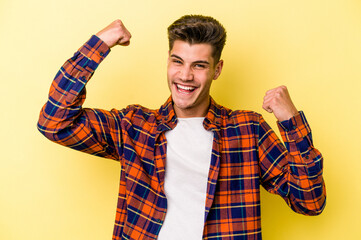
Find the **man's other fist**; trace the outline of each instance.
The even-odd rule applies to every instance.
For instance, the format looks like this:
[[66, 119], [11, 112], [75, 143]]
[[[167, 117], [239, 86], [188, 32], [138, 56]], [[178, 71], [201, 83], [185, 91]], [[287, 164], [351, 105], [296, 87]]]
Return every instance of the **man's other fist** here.
[[111, 48], [116, 45], [128, 46], [130, 43], [131, 34], [130, 33], [126, 28], [120, 19], [114, 21], [102, 30], [97, 33], [96, 36], [97, 36], [103, 41]]
[[298, 112], [291, 99], [287, 89], [286, 86], [281, 86], [270, 90], [266, 92], [263, 103], [263, 107], [266, 111], [271, 113], [273, 112], [275, 116], [278, 120], [279, 121], [289, 120], [291, 117], [295, 116]]

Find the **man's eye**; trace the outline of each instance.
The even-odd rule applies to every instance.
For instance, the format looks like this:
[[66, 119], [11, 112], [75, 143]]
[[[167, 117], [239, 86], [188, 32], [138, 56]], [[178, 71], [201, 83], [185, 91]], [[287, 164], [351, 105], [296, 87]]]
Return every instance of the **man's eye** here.
[[177, 64], [181, 64], [183, 63], [179, 60], [175, 59], [173, 60], [172, 61], [172, 62]]
[[207, 68], [206, 67], [206, 65], [202, 64], [196, 64], [195, 67], [201, 69]]

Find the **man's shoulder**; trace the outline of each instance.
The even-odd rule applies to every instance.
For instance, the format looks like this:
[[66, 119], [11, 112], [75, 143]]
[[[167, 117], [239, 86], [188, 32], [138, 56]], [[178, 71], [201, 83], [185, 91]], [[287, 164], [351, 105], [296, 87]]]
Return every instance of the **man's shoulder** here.
[[159, 113], [159, 109], [151, 109], [147, 107], [145, 107], [139, 104], [132, 104], [120, 110], [116, 109], [112, 109], [113, 114], [114, 113], [122, 118], [131, 120], [132, 119], [137, 119], [148, 122], [155, 122], [158, 117]]
[[254, 111], [248, 110], [232, 110], [228, 118], [228, 123], [233, 123], [239, 125], [258, 124], [261, 115], [258, 113]]
[[247, 121], [259, 121], [261, 114], [251, 110], [234, 110], [224, 106], [220, 105], [217, 106], [220, 111], [222, 118], [228, 121], [244, 122]]

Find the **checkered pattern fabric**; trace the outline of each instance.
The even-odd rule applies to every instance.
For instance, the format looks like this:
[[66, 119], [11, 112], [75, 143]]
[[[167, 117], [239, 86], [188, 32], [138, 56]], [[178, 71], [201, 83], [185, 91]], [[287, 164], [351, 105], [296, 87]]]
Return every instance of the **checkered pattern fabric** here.
[[[166, 215], [167, 209], [167, 201], [164, 191], [164, 184], [167, 142], [164, 133], [176, 126], [177, 120], [172, 104], [171, 96], [158, 110], [151, 110], [138, 105], [131, 105], [124, 109], [107, 111], [98, 109], [82, 108], [86, 93], [85, 86], [102, 60], [107, 56], [110, 50], [98, 37], [92, 36], [60, 69], [52, 83], [48, 100], [41, 111], [38, 126], [39, 131], [52, 141], [89, 154], [119, 160], [121, 168], [120, 185], [113, 239], [156, 239]], [[250, 111], [233, 111], [217, 104], [212, 98], [210, 107], [203, 123], [205, 129], [213, 132], [214, 136], [204, 212], [204, 230], [203, 239], [220, 239], [224, 240], [243, 239], [261, 239], [260, 186], [272, 193], [280, 195], [294, 211], [307, 215], [316, 215], [322, 212], [326, 199], [324, 182], [322, 177], [323, 159], [319, 151], [313, 146], [310, 128], [302, 111], [288, 121], [277, 123], [285, 146], [280, 141], [261, 115]]]

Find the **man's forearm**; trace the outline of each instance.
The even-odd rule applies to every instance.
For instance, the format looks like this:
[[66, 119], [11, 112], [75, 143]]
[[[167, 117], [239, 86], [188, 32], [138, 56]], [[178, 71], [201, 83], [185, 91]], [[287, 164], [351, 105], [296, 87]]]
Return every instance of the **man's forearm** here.
[[322, 164], [323, 160], [321, 153], [313, 147], [311, 131], [305, 118], [302, 112], [285, 122], [279, 123], [281, 134], [287, 148], [285, 150], [280, 141], [272, 141], [276, 136], [263, 119], [260, 124], [260, 144], [259, 149], [261, 165], [263, 169], [262, 179], [264, 187], [270, 192], [275, 193], [283, 197], [294, 211], [307, 215], [316, 215], [322, 212], [325, 202], [325, 192], [324, 183], [322, 175], [323, 168]]
[[39, 131], [49, 139], [55, 142], [83, 152], [114, 159], [118, 159], [119, 157], [116, 152], [112, 134], [113, 131], [111, 127], [115, 125], [116, 117], [112, 112], [98, 109], [83, 109], [82, 105], [85, 99], [85, 86], [102, 60], [106, 57], [109, 52], [109, 47], [95, 35], [75, 53], [73, 57], [67, 60], [56, 75], [49, 92], [49, 99], [43, 107], [39, 116], [38, 127]]
[[278, 124], [284, 142], [290, 155], [288, 159], [290, 167], [290, 183], [289, 203], [295, 211], [308, 215], [316, 215], [321, 213], [325, 205], [326, 195], [325, 186], [323, 176], [323, 156], [313, 145], [312, 135], [311, 130], [303, 112], [299, 113], [288, 121], [280, 122]]
[[70, 124], [73, 119], [78, 115], [81, 110], [81, 107], [85, 99], [85, 86], [100, 63], [109, 52], [109, 48], [96, 36], [92, 36], [90, 40], [86, 43], [75, 53], [73, 57], [67, 60], [57, 73], [49, 91], [49, 99], [43, 107], [39, 116], [38, 127], [43, 134], [51, 138], [51, 134], [55, 134]]

